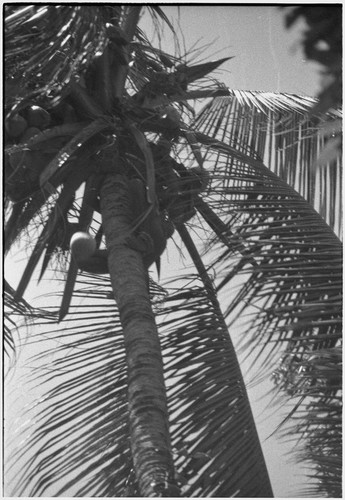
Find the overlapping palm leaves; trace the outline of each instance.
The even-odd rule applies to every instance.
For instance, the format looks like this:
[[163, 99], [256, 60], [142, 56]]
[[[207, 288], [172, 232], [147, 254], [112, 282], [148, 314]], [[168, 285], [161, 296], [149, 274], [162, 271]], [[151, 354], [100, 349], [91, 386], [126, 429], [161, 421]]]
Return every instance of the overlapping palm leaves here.
[[[312, 198], [308, 199], [306, 185], [310, 186], [310, 193], [317, 192], [317, 177], [321, 185], [325, 182], [325, 171], [305, 173], [296, 146], [296, 140], [289, 137], [291, 130], [285, 132], [280, 129], [281, 122], [290, 123], [297, 119], [290, 110], [284, 112], [285, 102], [297, 100], [294, 96], [283, 96], [280, 106], [274, 96], [270, 104], [265, 101], [265, 96], [233, 92], [233, 96], [216, 99], [199, 116], [199, 127], [215, 137], [229, 133], [229, 142], [248, 150], [259, 136], [262, 145], [255, 144], [254, 151], [262, 157], [277, 158], [272, 167], [273, 172], [231, 160], [224, 153], [218, 156], [216, 169], [218, 176], [223, 169], [235, 181], [222, 191], [227, 200], [212, 205], [223, 214], [225, 203], [232, 214], [228, 219], [229, 248], [216, 258], [214, 265], [219, 268], [218, 276], [224, 275], [218, 289], [231, 285], [231, 279], [241, 273], [251, 274], [227, 309], [226, 316], [236, 316], [245, 311], [247, 303], [257, 308], [249, 331], [253, 332], [252, 342], [265, 354], [265, 362], [272, 366], [277, 346], [284, 342], [286, 346], [277, 375], [278, 386], [297, 399], [298, 421], [294, 430], [308, 440], [306, 450], [301, 452], [302, 459], [319, 464], [312, 473], [320, 482], [312, 491], [341, 497], [341, 373], [339, 354], [342, 326], [342, 245], [332, 230], [311, 206]], [[299, 147], [308, 151], [309, 161], [303, 164], [315, 166], [315, 159], [323, 138], [311, 133], [312, 125], [307, 108], [303, 111], [302, 105], [308, 102], [298, 99], [296, 113], [301, 113], [302, 128], [295, 126]], [[327, 221], [336, 221], [335, 227], [341, 228], [340, 209], [340, 158], [328, 175], [328, 185], [336, 186], [338, 198], [329, 192], [320, 211]], [[261, 115], [275, 112], [280, 140], [274, 145]], [[250, 122], [243, 121], [242, 137], [237, 140], [233, 124], [239, 108], [239, 99], [246, 99], [247, 105], [242, 103], [242, 113], [251, 115]], [[286, 167], [291, 160], [286, 152], [290, 146], [298, 170], [304, 173], [297, 178]], [[243, 253], [237, 264], [228, 265], [229, 257], [237, 250]], [[320, 444], [320, 436], [326, 436], [328, 431], [333, 437], [323, 449]], [[271, 129], [276, 130], [274, 119], [269, 121]], [[291, 189], [289, 185], [296, 186], [303, 196]], [[205, 111], [216, 110], [211, 116]], [[257, 135], [251, 129], [254, 122]], [[242, 342], [248, 344], [248, 339], [244, 338]], [[338, 119], [335, 112], [332, 119]], [[289, 180], [288, 184], [280, 178]], [[285, 156], [282, 162], [280, 154]]]
[[16, 340], [13, 335], [15, 331], [19, 332], [22, 326], [26, 324], [26, 320], [34, 320], [38, 318], [40, 320], [49, 318], [50, 314], [43, 309], [34, 308], [26, 301], [23, 298], [19, 301], [15, 299], [15, 291], [9, 283], [5, 279], [4, 284], [4, 314], [3, 337], [4, 352], [9, 358], [16, 348]]
[[[338, 236], [342, 234], [341, 203], [341, 181], [342, 175], [340, 154], [331, 160], [330, 168], [326, 168], [327, 162], [320, 165], [317, 161], [326, 141], [326, 129], [332, 130], [332, 125], [337, 126], [341, 112], [330, 109], [327, 115], [314, 115], [313, 111], [316, 101], [315, 99], [294, 95], [273, 93], [234, 90], [229, 97], [215, 99], [206, 104], [195, 123], [195, 127], [207, 134], [263, 161], [269, 168], [298, 192], [316, 209]], [[253, 196], [257, 187], [253, 186]], [[258, 195], [261, 186], [257, 186]]]
[[[334, 229], [339, 228], [339, 165], [329, 174], [315, 174], [312, 168], [320, 141], [309, 115], [310, 100], [296, 97], [248, 92], [230, 92], [219, 84], [207, 83], [192, 91], [187, 88], [190, 81], [203, 77], [222, 61], [196, 68], [190, 79], [175, 57], [154, 49], [138, 31], [139, 44], [135, 39], [131, 48], [139, 54], [128, 71], [126, 110], [112, 98], [113, 114], [103, 112], [107, 97], [97, 95], [97, 83], [86, 73], [86, 89], [67, 72], [63, 62], [42, 81], [30, 83], [28, 92], [9, 103], [13, 113], [26, 108], [29, 93], [40, 96], [38, 103], [50, 111], [60, 131], [44, 132], [31, 139], [31, 145], [62, 136], [64, 141], [41, 168], [41, 189], [33, 189], [14, 202], [8, 228], [11, 243], [20, 236], [20, 231], [37, 231], [37, 220], [43, 217], [46, 225], [18, 296], [23, 292], [44, 250], [59, 254], [66, 252], [66, 214], [80, 214], [80, 204], [74, 199], [78, 188], [92, 171], [93, 165], [106, 164], [106, 155], [119, 154], [112, 144], [124, 115], [135, 129], [147, 133], [144, 146], [125, 131], [125, 140], [131, 137], [130, 147], [121, 150], [126, 168], [145, 169], [145, 152], [152, 151], [159, 181], [169, 165], [182, 180], [189, 165], [208, 173], [209, 183], [202, 199], [198, 194], [202, 183], [199, 178], [179, 186], [179, 209], [173, 221], [182, 236], [187, 228], [194, 231], [202, 222], [209, 248], [220, 250], [216, 258], [208, 260], [208, 273], [216, 272], [218, 291], [227, 290], [236, 276], [249, 274], [237, 295], [231, 294], [224, 304], [229, 320], [244, 310], [247, 304], [257, 308], [245, 343], [261, 343], [269, 368], [273, 367], [272, 356], [282, 343], [287, 345], [286, 356], [303, 359], [319, 349], [337, 349], [340, 339], [341, 245], [333, 232], [304, 198], [315, 205]], [[166, 357], [166, 372], [176, 466], [182, 491], [189, 495], [260, 496], [260, 468], [254, 468], [245, 439], [249, 423], [244, 424], [240, 398], [243, 394], [237, 372], [231, 373], [228, 337], [219, 314], [214, 288], [210, 288], [205, 272], [199, 267], [203, 288], [196, 277], [190, 288], [167, 295], [157, 288], [158, 297], [163, 293], [161, 306], [157, 308], [163, 353]], [[68, 371], [69, 376], [46, 396], [55, 403], [43, 408], [40, 417], [41, 429], [27, 444], [28, 451], [38, 447], [19, 486], [25, 488], [30, 484], [33, 494], [42, 494], [49, 485], [65, 477], [67, 468], [71, 474], [59, 494], [74, 486], [80, 494], [115, 496], [135, 493], [136, 486], [132, 479], [130, 459], [122, 460], [128, 453], [128, 434], [126, 430], [124, 357], [119, 323], [112, 303], [112, 320], [107, 313], [107, 288], [99, 292], [93, 287], [81, 293], [84, 297], [93, 294], [101, 299], [100, 316], [107, 318], [104, 325], [97, 317], [97, 327], [74, 326], [60, 331], [61, 339], [78, 329], [80, 336], [60, 350], [72, 349], [71, 353], [58, 359], [54, 368]], [[320, 425], [334, 425], [331, 420], [312, 428], [308, 423], [315, 415], [315, 401], [296, 431], [307, 436], [308, 456], [314, 455], [320, 441]], [[68, 105], [80, 116], [71, 120], [82, 135], [71, 144], [71, 124], [61, 123], [61, 81], [69, 98]], [[222, 93], [230, 95], [212, 100], [189, 126], [191, 110], [187, 99]], [[313, 384], [303, 388], [307, 403], [313, 396], [322, 409], [330, 412], [335, 399], [334, 384], [325, 404]], [[93, 48], [103, 52], [107, 36], [100, 10], [94, 7], [95, 25], [100, 22]], [[89, 55], [66, 41], [65, 50], [82, 54], [72, 66], [80, 71], [88, 67]], [[92, 36], [83, 20], [84, 11], [81, 7], [74, 18], [76, 32]], [[125, 60], [128, 54], [121, 49], [128, 44], [118, 30], [111, 43]], [[154, 155], [159, 134], [166, 139], [163, 157]], [[310, 370], [304, 370], [293, 390], [300, 396], [299, 386], [310, 376]], [[15, 61], [17, 74], [22, 68], [10, 44], [9, 61]], [[323, 206], [312, 194], [319, 185], [323, 190]], [[71, 439], [71, 431], [77, 424], [87, 431]], [[55, 202], [52, 186], [66, 200], [63, 205]], [[116, 6], [110, 8], [115, 21], [121, 18], [122, 10]], [[90, 212], [77, 221], [80, 227], [90, 224]], [[315, 475], [325, 483], [330, 475], [320, 468]], [[58, 35], [66, 22], [64, 7], [58, 6], [56, 11], [63, 14]], [[47, 198], [51, 200], [50, 222], [44, 208]], [[80, 309], [70, 319], [86, 321]], [[182, 115], [177, 121], [171, 107], [172, 102]], [[331, 462], [339, 450], [328, 448]], [[103, 132], [94, 127], [100, 115]], [[59, 227], [61, 236], [58, 241], [51, 239]], [[70, 372], [75, 370], [81, 373], [71, 381]], [[52, 90], [48, 104], [45, 86]], [[82, 136], [87, 126], [92, 136]], [[70, 176], [72, 164], [75, 171], [75, 181]], [[30, 479], [30, 470], [40, 471]], [[268, 484], [262, 484], [263, 491], [269, 491]], [[272, 168], [271, 172], [264, 166], [262, 160]], [[184, 221], [181, 217], [182, 212], [189, 214]], [[81, 451], [86, 457], [79, 463]], [[86, 363], [93, 368], [86, 373]], [[95, 220], [94, 231], [100, 228]], [[330, 389], [323, 383], [322, 391]], [[54, 81], [59, 83], [54, 92]]]
[[[30, 491], [36, 496], [52, 491], [59, 495], [67, 494], [97, 496], [131, 496], [137, 493], [131, 470], [132, 466], [129, 449], [126, 392], [126, 371], [123, 341], [119, 319], [111, 299], [111, 287], [108, 279], [84, 275], [78, 284], [76, 298], [84, 297], [83, 305], [73, 307], [70, 319], [64, 327], [50, 334], [51, 341], [58, 333], [59, 347], [40, 355], [41, 361], [54, 352], [55, 361], [49, 365], [49, 373], [43, 381], [49, 389], [52, 377], [57, 377], [57, 384], [47, 392], [38, 417], [40, 427], [25, 444], [24, 452], [30, 457], [27, 468], [18, 480], [18, 490], [31, 486]], [[164, 354], [173, 448], [179, 482], [185, 496], [233, 495], [260, 496], [268, 491], [269, 486], [263, 483], [265, 468], [263, 456], [253, 456], [251, 438], [251, 421], [244, 407], [245, 391], [236, 367], [228, 364], [230, 344], [222, 316], [197, 276], [189, 275], [174, 289], [173, 283], [168, 291], [151, 282], [151, 292], [160, 332], [162, 349]], [[30, 477], [30, 470], [36, 470], [35, 475]], [[50, 489], [53, 482], [57, 484], [56, 489]], [[90, 316], [90, 303], [94, 309]], [[38, 381], [43, 379], [38, 371]], [[192, 279], [194, 286], [188, 286]]]

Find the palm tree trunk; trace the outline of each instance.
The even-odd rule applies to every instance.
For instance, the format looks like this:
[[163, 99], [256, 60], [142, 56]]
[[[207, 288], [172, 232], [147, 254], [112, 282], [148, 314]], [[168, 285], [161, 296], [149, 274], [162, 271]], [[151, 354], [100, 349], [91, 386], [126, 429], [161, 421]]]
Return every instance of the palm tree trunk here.
[[128, 373], [128, 399], [131, 445], [134, 468], [139, 485], [140, 496], [150, 497], [163, 496], [180, 496], [174, 478], [174, 471], [168, 423], [168, 416], [161, 350], [155, 320], [150, 301], [148, 283], [148, 273], [140, 253], [129, 247], [124, 236], [129, 234], [131, 221], [131, 211], [127, 180], [122, 175], [108, 175], [105, 180], [101, 190], [101, 211], [108, 251], [108, 264], [114, 295], [118, 308], [123, 329]]

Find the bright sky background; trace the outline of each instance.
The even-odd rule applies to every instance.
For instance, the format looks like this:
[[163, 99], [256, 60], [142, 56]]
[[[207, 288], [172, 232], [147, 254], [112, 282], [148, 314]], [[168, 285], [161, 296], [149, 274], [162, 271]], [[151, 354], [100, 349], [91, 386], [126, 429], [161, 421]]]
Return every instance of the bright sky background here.
[[[296, 29], [288, 31], [284, 28], [283, 19], [284, 12], [276, 6], [233, 6], [229, 5], [169, 6], [162, 5], [164, 11], [173, 23], [178, 33], [180, 28], [184, 36], [180, 52], [189, 54], [192, 49], [205, 47], [203, 53], [195, 52], [198, 56], [195, 62], [233, 56], [234, 58], [226, 62], [217, 73], [217, 77], [232, 89], [255, 90], [292, 93], [311, 96], [317, 95], [319, 78], [317, 65], [305, 61], [299, 44], [300, 30]], [[256, 417], [276, 498], [298, 496], [298, 483], [303, 483], [303, 478], [299, 477], [302, 467], [287, 463], [292, 459], [283, 456], [290, 448], [274, 438], [265, 440], [283, 418], [278, 414], [268, 417], [261, 413], [268, 404], [269, 397], [262, 399], [262, 395], [268, 390], [266, 384], [250, 389], [249, 394], [253, 403], [253, 410]], [[22, 264], [7, 270], [8, 279], [13, 286], [17, 283], [18, 271], [22, 271]], [[23, 394], [16, 381], [16, 374], [13, 374], [11, 386], [17, 388], [15, 408], [19, 411]], [[166, 41], [161, 40], [162, 48], [173, 52], [168, 28], [165, 27]], [[140, 25], [144, 32], [150, 33], [150, 18], [145, 14]], [[33, 297], [45, 292], [41, 289], [36, 288]]]
[[[227, 57], [235, 57], [222, 65], [217, 77], [233, 89], [285, 92], [302, 95], [314, 96], [318, 88], [317, 65], [305, 60], [299, 41], [301, 36], [301, 25], [287, 31], [284, 26], [284, 10], [274, 6], [233, 6], [229, 5], [167, 6], [161, 5], [164, 11], [172, 22], [178, 34], [182, 33], [181, 53], [189, 52], [193, 49], [205, 47], [205, 51], [196, 60], [209, 60]], [[167, 43], [162, 39], [162, 46], [172, 50], [169, 38], [169, 29], [165, 28]], [[142, 26], [149, 34], [150, 24], [145, 22], [148, 16], [144, 15]]]

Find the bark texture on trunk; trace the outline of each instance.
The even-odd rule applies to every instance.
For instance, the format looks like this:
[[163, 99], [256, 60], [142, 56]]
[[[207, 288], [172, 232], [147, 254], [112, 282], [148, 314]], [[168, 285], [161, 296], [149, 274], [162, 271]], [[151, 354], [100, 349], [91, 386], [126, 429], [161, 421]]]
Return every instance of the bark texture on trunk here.
[[125, 236], [129, 235], [132, 220], [127, 178], [121, 175], [108, 175], [105, 180], [101, 190], [101, 211], [108, 252], [109, 270], [115, 299], [118, 306], [123, 329], [128, 371], [128, 399], [132, 456], [141, 496], [149, 497], [164, 496], [180, 496], [175, 480], [168, 423], [168, 416], [161, 350], [154, 316], [150, 302], [148, 284], [148, 272], [144, 265], [141, 254], [127, 245]]

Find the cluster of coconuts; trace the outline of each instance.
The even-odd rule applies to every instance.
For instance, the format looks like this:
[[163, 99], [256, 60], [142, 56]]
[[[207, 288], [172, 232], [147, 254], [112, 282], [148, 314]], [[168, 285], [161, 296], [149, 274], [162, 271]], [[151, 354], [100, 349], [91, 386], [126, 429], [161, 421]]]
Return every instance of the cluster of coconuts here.
[[[5, 172], [6, 194], [15, 202], [30, 194], [30, 192], [38, 187], [38, 178], [40, 173], [52, 155], [40, 150], [29, 149], [27, 146], [22, 149], [11, 152], [5, 155]], [[14, 144], [26, 144], [30, 139], [49, 127], [51, 120], [50, 113], [38, 105], [29, 105], [19, 113], [9, 114], [5, 120], [5, 138], [7, 143]]]
[[18, 142], [26, 142], [32, 137], [48, 127], [51, 121], [50, 113], [41, 107], [36, 105], [31, 105], [26, 108], [20, 113], [9, 115], [5, 120], [5, 128], [6, 134], [10, 140], [14, 140]]

